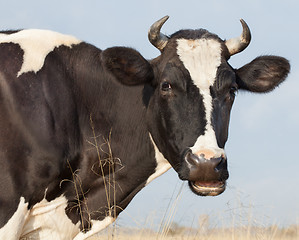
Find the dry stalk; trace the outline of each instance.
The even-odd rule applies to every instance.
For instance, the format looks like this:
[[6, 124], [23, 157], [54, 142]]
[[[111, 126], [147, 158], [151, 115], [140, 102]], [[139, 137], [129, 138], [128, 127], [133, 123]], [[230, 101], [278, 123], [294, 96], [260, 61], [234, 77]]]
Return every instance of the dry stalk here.
[[[73, 170], [70, 163], [68, 159], [67, 160], [68, 166], [70, 170], [72, 175], [72, 179], [71, 182], [73, 183], [76, 195], [76, 200], [77, 204], [74, 206], [72, 206], [72, 208], [76, 207], [79, 211], [80, 218], [82, 223], [85, 221], [83, 220], [87, 220], [89, 228], [91, 225], [91, 215], [88, 209], [87, 200], [85, 196], [86, 194], [83, 190], [82, 186], [82, 182], [78, 174], [78, 171], [80, 170], [73, 171]], [[84, 213], [83, 209], [86, 209], [85, 210], [86, 215], [87, 213], [88, 219], [84, 219]], [[82, 230], [84, 231], [86, 230], [84, 226], [84, 224], [82, 224]], [[63, 180], [60, 184], [61, 186], [62, 182], [66, 181], [67, 180]], [[84, 204], [84, 208], [83, 207]]]
[[[114, 158], [112, 151], [111, 144], [111, 137], [112, 129], [110, 132], [108, 138], [102, 137], [102, 144], [99, 144], [98, 139], [99, 136], [96, 136], [96, 133], [91, 114], [90, 116], [90, 125], [92, 130], [93, 136], [93, 142], [89, 141], [87, 142], [90, 144], [96, 149], [97, 157], [98, 157], [97, 162], [93, 165], [91, 170], [97, 175], [102, 177], [105, 190], [107, 205], [108, 212], [107, 212], [106, 216], [110, 216], [115, 219], [117, 216], [117, 209], [121, 207], [118, 207], [116, 201], [116, 190], [117, 186], [121, 191], [120, 185], [117, 185], [115, 173], [116, 173], [116, 165], [118, 165], [118, 172], [123, 168], [123, 166], [119, 158]], [[96, 164], [101, 168], [99, 174], [94, 168]], [[112, 240], [114, 235], [116, 225], [113, 223], [112, 236]], [[108, 156], [102, 160], [101, 153]], [[105, 174], [104, 167], [107, 169], [108, 167], [108, 173]], [[104, 150], [104, 148], [107, 149], [108, 150]]]

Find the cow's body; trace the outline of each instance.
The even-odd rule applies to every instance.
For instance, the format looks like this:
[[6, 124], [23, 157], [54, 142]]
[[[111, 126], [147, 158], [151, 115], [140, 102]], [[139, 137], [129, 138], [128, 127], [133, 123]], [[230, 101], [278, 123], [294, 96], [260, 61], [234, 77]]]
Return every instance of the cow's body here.
[[[69, 44], [68, 36], [64, 36], [61, 40], [53, 46], [45, 44], [39, 48], [34, 48], [41, 41], [31, 42], [31, 49], [12, 43], [4, 43], [0, 45], [2, 71], [1, 76], [1, 115], [0, 119], [1, 129], [1, 169], [5, 171], [1, 175], [1, 206], [5, 206], [7, 213], [1, 210], [2, 225], [9, 220], [18, 207], [26, 206], [30, 209], [41, 201], [58, 201], [65, 208], [67, 204], [68, 213], [73, 222], [77, 223], [81, 217], [76, 206], [80, 203], [86, 224], [85, 229], [89, 226], [89, 215], [95, 214], [97, 220], [102, 220], [109, 215], [109, 207], [117, 205], [116, 213], [125, 208], [132, 198], [147, 182], [151, 175], [155, 173], [157, 166], [154, 149], [146, 126], [145, 115], [145, 109], [142, 103], [142, 86], [131, 87], [123, 86], [104, 72], [101, 66], [101, 58], [94, 59], [100, 55], [101, 51], [88, 44], [72, 39], [72, 47], [66, 45], [63, 39], [67, 39]], [[33, 40], [35, 34], [40, 34], [55, 38], [56, 33], [34, 31], [28, 32]], [[34, 65], [30, 65], [30, 58], [37, 56], [41, 56]], [[7, 56], [16, 56], [17, 60], [12, 65]], [[22, 64], [22, 57], [23, 51], [29, 55]], [[102, 169], [107, 176], [105, 185], [102, 176]], [[113, 146], [113, 154], [109, 153], [109, 145]], [[114, 188], [118, 189], [115, 197], [112, 193]], [[68, 204], [60, 199], [69, 199]], [[91, 201], [87, 208], [85, 201]], [[103, 170], [99, 165], [101, 159]], [[78, 204], [77, 199], [79, 194], [80, 200]], [[101, 154], [100, 160], [97, 151]]]
[[[223, 148], [226, 141], [229, 113], [233, 100], [233, 96], [226, 97], [222, 102], [229, 102], [226, 107], [220, 106], [218, 94], [223, 93], [225, 84], [220, 83], [219, 91], [212, 91], [210, 87], [216, 85], [220, 69], [224, 68], [225, 75], [232, 75], [235, 71], [224, 60], [224, 45], [216, 36], [212, 35], [198, 42], [203, 33], [191, 40], [184, 38], [184, 32], [178, 32], [178, 40], [168, 43], [161, 56], [149, 62], [144, 59], [134, 50], [126, 48], [113, 48], [103, 51], [75, 38], [47, 31], [35, 30], [25, 30], [13, 32], [0, 33], [0, 239], [18, 239], [22, 236], [32, 236], [43, 239], [85, 239], [109, 225], [128, 204], [138, 191], [155, 178], [173, 166], [182, 180], [189, 180], [190, 186], [195, 193], [203, 195], [217, 195], [224, 191], [227, 176], [226, 159]], [[181, 83], [169, 85], [165, 80], [160, 81], [156, 76], [161, 75], [163, 80], [171, 76], [173, 66], [182, 69], [174, 76], [187, 76], [188, 81], [179, 87], [188, 91], [188, 102], [180, 101], [181, 107], [173, 100], [180, 92], [170, 92]], [[183, 107], [181, 114], [160, 111], [158, 107], [166, 108], [167, 103], [169, 109]], [[219, 108], [228, 110], [228, 114], [218, 117], [213, 111]], [[278, 79], [283, 80], [288, 72], [288, 64], [284, 63], [284, 71]], [[197, 60], [195, 66], [191, 60], [189, 52], [193, 49], [197, 50], [190, 55]], [[185, 124], [181, 126], [175, 126], [181, 117]], [[208, 145], [209, 151], [199, 152]], [[177, 45], [174, 52], [171, 47], [175, 42]], [[207, 71], [198, 75], [197, 69]], [[197, 110], [190, 109], [198, 103]], [[243, 89], [251, 88], [244, 84]], [[211, 54], [213, 48], [219, 49]], [[186, 126], [188, 130], [180, 133]], [[206, 162], [214, 164], [211, 168]], [[208, 152], [213, 155], [208, 159]], [[265, 90], [270, 91], [274, 85]], [[183, 157], [183, 163], [178, 162]], [[284, 59], [275, 59], [280, 62]]]

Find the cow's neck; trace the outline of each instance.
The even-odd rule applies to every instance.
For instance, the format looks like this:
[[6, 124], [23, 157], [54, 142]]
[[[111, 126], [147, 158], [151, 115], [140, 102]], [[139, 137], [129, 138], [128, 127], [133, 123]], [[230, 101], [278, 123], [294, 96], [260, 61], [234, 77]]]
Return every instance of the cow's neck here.
[[[78, 97], [76, 101], [79, 111], [79, 116], [81, 139], [82, 146], [81, 153], [81, 160], [77, 168], [71, 170], [75, 173], [73, 181], [81, 191], [79, 194], [82, 202], [81, 207], [84, 208], [84, 218], [103, 219], [108, 215], [114, 217], [126, 207], [134, 196], [150, 181], [154, 178], [157, 165], [155, 157], [155, 152], [149, 136], [146, 123], [146, 109], [142, 101], [143, 86], [138, 86], [130, 87], [122, 85], [117, 81], [102, 68], [100, 58], [96, 59], [87, 59], [84, 56], [76, 58], [78, 62], [71, 63], [79, 67], [73, 71], [74, 85], [74, 89]], [[69, 215], [74, 221], [78, 220], [78, 216], [70, 211]], [[73, 197], [75, 198], [76, 191], [72, 190]]]

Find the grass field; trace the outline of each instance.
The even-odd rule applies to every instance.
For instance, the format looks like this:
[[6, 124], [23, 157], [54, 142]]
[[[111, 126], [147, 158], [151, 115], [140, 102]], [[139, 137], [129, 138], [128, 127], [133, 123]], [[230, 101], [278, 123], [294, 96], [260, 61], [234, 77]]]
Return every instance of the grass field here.
[[231, 212], [230, 218], [224, 220], [220, 213], [216, 216], [203, 214], [196, 218], [190, 227], [182, 226], [173, 220], [180, 201], [182, 188], [181, 187], [176, 196], [171, 199], [167, 208], [161, 220], [156, 216], [148, 217], [144, 223], [137, 223], [136, 227], [131, 228], [119, 226], [117, 221], [102, 232], [96, 237], [90, 238], [93, 240], [105, 239], [106, 240], [186, 240], [268, 240], [299, 240], [299, 224], [283, 227], [273, 224], [266, 223], [257, 216], [255, 217], [251, 208], [246, 208], [242, 203], [238, 209]]
[[292, 226], [285, 228], [280, 228], [276, 226], [266, 227], [268, 228], [258, 227], [254, 227], [250, 226], [239, 228], [231, 228], [209, 229], [196, 229], [192, 228], [180, 227], [177, 225], [173, 228], [169, 228], [169, 231], [166, 233], [158, 233], [151, 230], [145, 229], [128, 229], [116, 228], [105, 231], [100, 236], [91, 238], [93, 240], [105, 239], [108, 240], [167, 240], [173, 239], [174, 240], [219, 240], [299, 240], [299, 226]]
[[[110, 240], [299, 240], [299, 224], [285, 227], [280, 227], [277, 225], [273, 225], [267, 226], [262, 222], [252, 216], [252, 213], [243, 208], [233, 214], [230, 221], [224, 225], [223, 219], [220, 215], [214, 219], [216, 216], [202, 215], [192, 223], [192, 227], [181, 226], [181, 225], [173, 221], [175, 213], [175, 207], [177, 207], [177, 198], [172, 200], [171, 206], [166, 211], [161, 221], [157, 220], [157, 218], [152, 219], [148, 218], [145, 223], [138, 223], [138, 226], [131, 228], [119, 226], [117, 222], [110, 226], [96, 237], [93, 237], [92, 240], [97, 240], [101, 239]], [[156, 221], [157, 226], [154, 225]]]

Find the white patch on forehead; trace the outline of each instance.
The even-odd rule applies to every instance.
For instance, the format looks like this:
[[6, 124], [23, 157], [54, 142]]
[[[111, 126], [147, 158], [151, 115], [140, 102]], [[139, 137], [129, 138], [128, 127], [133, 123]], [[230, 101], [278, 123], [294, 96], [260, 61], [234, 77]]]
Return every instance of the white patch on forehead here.
[[193, 147], [190, 149], [195, 153], [202, 149], [209, 149], [214, 151], [215, 155], [219, 156], [224, 153], [223, 149], [219, 149], [217, 142], [215, 133], [211, 123], [212, 109], [213, 111], [212, 102], [212, 97], [210, 93], [210, 88], [214, 83], [216, 79], [217, 70], [221, 63], [221, 43], [214, 39], [203, 39], [205, 38], [193, 40], [181, 39], [177, 39], [177, 54], [187, 70], [188, 70], [192, 80], [197, 87], [198, 87], [199, 91], [203, 98], [207, 123], [205, 133], [199, 137]]
[[0, 34], [0, 43], [12, 43], [19, 44], [24, 51], [23, 62], [22, 66], [20, 70], [17, 75], [18, 77], [22, 74], [30, 71], [37, 72], [41, 69], [44, 64], [44, 60], [49, 53], [55, 49], [53, 48], [63, 45], [70, 47], [74, 44], [79, 44], [81, 41], [71, 36], [65, 35], [51, 31], [45, 30], [29, 29], [31, 30], [23, 30], [16, 33], [10, 34]]
[[183, 63], [185, 67], [189, 72], [192, 80], [193, 80], [195, 85], [201, 90], [209, 90], [209, 87], [213, 85], [216, 77], [217, 70], [221, 63], [221, 43], [213, 39], [198, 39], [194, 40], [178, 39], [177, 42], [177, 53], [180, 59]]
[[156, 178], [158, 177], [170, 169], [171, 167], [170, 163], [167, 161], [163, 155], [158, 149], [152, 138], [151, 134], [150, 136], [150, 139], [154, 147], [155, 153], [155, 157], [157, 165], [155, 171], [147, 180], [146, 185], [147, 185]]

